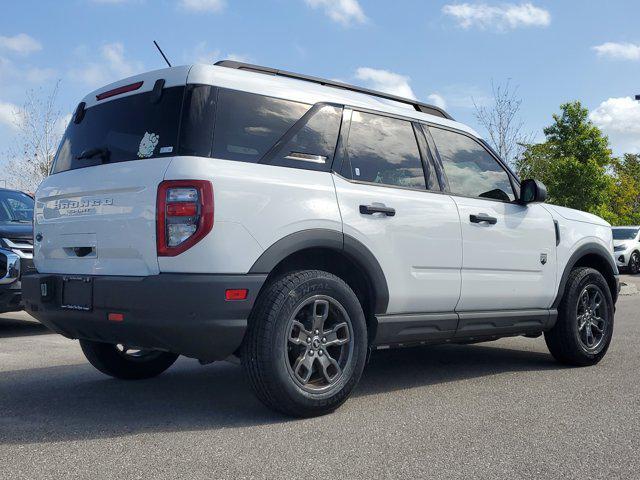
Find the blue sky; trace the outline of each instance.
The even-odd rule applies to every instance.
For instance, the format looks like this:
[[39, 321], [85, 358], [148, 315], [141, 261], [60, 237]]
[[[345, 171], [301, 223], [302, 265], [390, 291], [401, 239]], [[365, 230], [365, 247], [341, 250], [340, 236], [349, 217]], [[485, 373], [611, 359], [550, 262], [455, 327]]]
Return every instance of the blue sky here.
[[538, 135], [562, 102], [579, 99], [591, 110], [592, 119], [610, 136], [615, 152], [640, 151], [640, 104], [630, 98], [640, 90], [640, 19], [636, 1], [587, 2], [583, 1], [475, 2], [397, 0], [393, 2], [373, 0], [63, 0], [49, 2], [23, 0], [19, 2], [4, 2], [0, 19], [0, 160], [14, 141], [16, 129], [13, 123], [28, 89], [49, 89], [60, 79], [59, 107], [64, 114], [70, 113], [83, 95], [95, 88], [122, 77], [164, 66], [151, 41], [156, 39], [174, 64], [232, 58], [370, 86], [445, 105], [455, 118], [475, 126], [473, 99], [479, 104], [491, 103], [491, 81], [501, 83], [510, 78], [523, 99], [522, 114], [527, 130]]

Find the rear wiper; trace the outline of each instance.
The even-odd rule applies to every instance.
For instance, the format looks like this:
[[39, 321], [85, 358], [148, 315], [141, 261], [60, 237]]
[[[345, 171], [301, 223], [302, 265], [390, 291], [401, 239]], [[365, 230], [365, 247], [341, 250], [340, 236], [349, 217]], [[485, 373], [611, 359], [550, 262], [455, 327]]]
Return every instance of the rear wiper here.
[[97, 156], [101, 157], [103, 163], [108, 162], [110, 158], [111, 153], [109, 149], [105, 147], [99, 148], [88, 149], [84, 151], [75, 158], [81, 160], [86, 159], [90, 159]]

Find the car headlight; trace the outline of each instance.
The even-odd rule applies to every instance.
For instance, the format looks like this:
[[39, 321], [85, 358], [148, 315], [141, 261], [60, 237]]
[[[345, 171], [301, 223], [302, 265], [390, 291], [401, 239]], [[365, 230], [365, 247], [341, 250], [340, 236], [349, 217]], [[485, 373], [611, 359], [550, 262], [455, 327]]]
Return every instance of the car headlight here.
[[622, 244], [623, 245], [614, 246], [614, 251], [616, 252], [625, 250], [627, 247], [626, 245]]

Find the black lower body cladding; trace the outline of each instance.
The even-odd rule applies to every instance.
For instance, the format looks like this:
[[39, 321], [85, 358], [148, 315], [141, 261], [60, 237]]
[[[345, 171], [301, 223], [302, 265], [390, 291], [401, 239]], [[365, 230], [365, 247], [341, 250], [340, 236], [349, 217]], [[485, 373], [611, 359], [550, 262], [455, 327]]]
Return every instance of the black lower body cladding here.
[[[90, 276], [92, 303], [89, 310], [76, 310], [63, 307], [63, 275], [35, 274], [23, 277], [23, 294], [27, 311], [50, 329], [67, 337], [148, 349], [164, 350], [207, 361], [224, 359], [235, 352], [242, 343], [249, 315], [267, 275], [253, 275], [162, 274], [144, 277], [110, 276]], [[225, 292], [230, 289], [248, 289], [246, 300], [226, 300]], [[109, 313], [122, 314], [122, 319], [109, 320]]]

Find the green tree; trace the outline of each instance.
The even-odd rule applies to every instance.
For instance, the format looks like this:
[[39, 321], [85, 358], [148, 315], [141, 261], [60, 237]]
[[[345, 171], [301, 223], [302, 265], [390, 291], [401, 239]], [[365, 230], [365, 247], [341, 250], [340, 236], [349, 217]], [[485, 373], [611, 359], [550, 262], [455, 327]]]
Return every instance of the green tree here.
[[610, 196], [615, 187], [613, 177], [607, 173], [613, 161], [607, 137], [588, 119], [588, 110], [577, 101], [561, 105], [561, 113], [553, 115], [554, 123], [544, 129], [546, 140], [542, 144], [528, 145], [516, 165], [521, 178], [536, 178], [544, 182], [548, 189], [550, 202], [559, 205], [582, 210], [600, 215], [611, 222], [616, 218], [610, 209]]
[[636, 225], [640, 224], [640, 155], [634, 154], [625, 154], [622, 158], [613, 160], [612, 167], [612, 174], [613, 178], [612, 187], [610, 193], [610, 210], [615, 214], [614, 223], [620, 225]]

